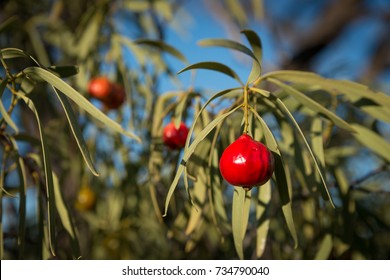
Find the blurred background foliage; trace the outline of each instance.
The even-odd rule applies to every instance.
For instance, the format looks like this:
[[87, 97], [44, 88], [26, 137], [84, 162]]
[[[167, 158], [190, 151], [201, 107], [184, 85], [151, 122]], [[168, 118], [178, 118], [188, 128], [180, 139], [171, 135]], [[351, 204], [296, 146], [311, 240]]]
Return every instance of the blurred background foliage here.
[[[248, 58], [224, 49], [200, 49], [194, 41], [210, 37], [229, 38], [241, 42], [240, 29], [251, 28], [259, 34], [263, 43], [263, 73], [281, 69], [312, 71], [333, 79], [349, 79], [366, 85], [374, 92], [359, 88], [356, 93], [390, 92], [390, 3], [385, 0], [298, 1], [236, 0], [201, 1], [159, 0], [72, 1], [60, 0], [8, 0], [0, 2], [0, 46], [2, 50], [1, 88], [6, 86], [8, 71], [25, 79], [12, 81], [14, 90], [25, 93], [39, 113], [41, 132], [30, 104], [7, 87], [2, 93], [1, 146], [1, 253], [3, 259], [233, 259], [238, 258], [231, 227], [233, 191], [221, 178], [217, 168], [219, 155], [242, 131], [242, 114], [234, 113], [198, 145], [187, 166], [189, 175], [196, 176], [189, 186], [195, 207], [191, 205], [184, 182], [180, 181], [170, 202], [167, 216], [162, 216], [166, 197], [183, 155], [182, 151], [170, 150], [162, 144], [162, 128], [170, 119], [183, 120], [190, 126], [205, 101], [219, 90], [238, 86], [227, 77], [208, 71], [189, 72], [177, 77], [177, 72], [189, 63], [212, 60], [228, 64], [243, 77], [250, 71]], [[303, 92], [359, 129], [361, 137], [355, 137], [325, 121], [269, 81], [260, 86], [274, 93], [286, 104], [315, 150], [324, 152], [316, 158], [325, 166], [323, 172], [336, 209], [314, 191], [319, 180], [310, 161], [310, 156], [290, 124], [278, 117], [278, 109], [253, 97], [251, 101], [276, 138], [291, 176], [292, 213], [297, 233], [298, 247], [294, 246], [282, 209], [274, 179], [268, 184], [252, 191], [252, 203], [247, 206], [248, 223], [242, 245], [245, 259], [388, 259], [390, 255], [390, 202], [389, 141], [390, 135], [388, 98], [380, 105], [368, 97], [335, 95], [318, 83], [297, 81], [286, 75], [284, 82]], [[19, 49], [35, 58], [44, 69], [60, 78], [82, 95], [125, 130], [136, 134], [143, 143], [120, 133], [111, 125], [104, 125], [88, 111], [84, 99], [69, 97], [86, 145], [99, 176], [93, 176], [93, 168], [87, 166], [60, 102], [52, 87], [41, 81], [51, 76], [47, 73], [30, 77], [22, 71], [37, 64], [29, 58], [8, 48]], [[104, 76], [124, 86], [127, 100], [118, 110], [108, 110], [99, 101], [89, 98], [87, 90], [88, 81], [95, 76]], [[237, 100], [234, 91], [232, 96], [209, 104], [194, 127], [195, 136]], [[42, 157], [42, 132], [53, 172], [53, 194], [48, 200], [47, 163]], [[265, 135], [253, 125], [253, 134], [260, 139]], [[7, 109], [13, 121], [5, 120]]]

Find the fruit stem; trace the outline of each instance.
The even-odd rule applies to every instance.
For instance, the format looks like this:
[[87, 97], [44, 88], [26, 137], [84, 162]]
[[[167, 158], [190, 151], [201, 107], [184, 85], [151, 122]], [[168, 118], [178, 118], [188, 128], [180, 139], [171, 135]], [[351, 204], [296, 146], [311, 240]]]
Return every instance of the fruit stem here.
[[244, 90], [244, 99], [243, 103], [244, 109], [244, 130], [243, 132], [244, 134], [248, 134], [249, 122], [249, 112], [248, 95], [248, 89], [245, 85]]

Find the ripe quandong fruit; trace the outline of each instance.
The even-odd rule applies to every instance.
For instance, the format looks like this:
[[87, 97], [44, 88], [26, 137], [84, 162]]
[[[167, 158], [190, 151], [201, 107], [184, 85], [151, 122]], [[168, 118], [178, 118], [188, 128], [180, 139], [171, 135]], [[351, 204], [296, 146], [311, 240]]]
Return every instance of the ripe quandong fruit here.
[[88, 91], [91, 96], [101, 101], [107, 109], [116, 109], [120, 107], [124, 103], [125, 99], [125, 91], [123, 87], [119, 84], [113, 83], [106, 77], [97, 77], [90, 80], [88, 87]]
[[165, 145], [172, 149], [179, 149], [184, 147], [185, 145], [189, 130], [187, 126], [182, 122], [180, 124], [179, 128], [176, 128], [174, 122], [172, 121], [166, 125], [163, 130], [163, 141]]
[[274, 171], [274, 159], [273, 155], [264, 144], [254, 140], [248, 134], [244, 134], [226, 148], [222, 154], [219, 167], [221, 174], [226, 181], [232, 185], [251, 189], [254, 186], [259, 186], [267, 182], [271, 177]]

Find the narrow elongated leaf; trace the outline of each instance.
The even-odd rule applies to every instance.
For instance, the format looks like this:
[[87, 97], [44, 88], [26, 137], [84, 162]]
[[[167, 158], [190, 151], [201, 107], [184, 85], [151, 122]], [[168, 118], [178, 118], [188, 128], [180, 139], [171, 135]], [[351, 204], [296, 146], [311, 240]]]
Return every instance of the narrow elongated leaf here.
[[199, 118], [202, 114], [206, 107], [214, 100], [219, 97], [221, 97], [235, 91], [242, 91], [242, 89], [240, 88], [233, 88], [229, 89], [223, 90], [215, 94], [207, 100], [200, 110], [199, 111], [194, 119], [194, 120], [190, 128], [185, 146], [185, 149], [187, 149], [189, 145], [192, 133], [193, 133], [195, 126]]
[[72, 246], [73, 250], [73, 255], [76, 260], [80, 255], [80, 250], [79, 245], [74, 226], [71, 216], [67, 207], [66, 206], [62, 196], [60, 188], [58, 179], [55, 173], [53, 172], [52, 174], [53, 178], [53, 182], [56, 208], [60, 218], [61, 222], [65, 229], [68, 233], [71, 239]]
[[141, 142], [141, 139], [133, 133], [125, 130], [117, 123], [99, 110], [94, 106], [83, 96], [70, 86], [55, 75], [44, 69], [37, 67], [29, 67], [24, 70], [24, 73], [33, 77], [37, 76], [50, 84], [63, 93], [72, 100], [80, 107], [90, 114], [92, 116], [97, 119], [108, 127], [115, 131]]
[[249, 215], [250, 202], [251, 200], [250, 196], [251, 190], [248, 191], [241, 187], [234, 187], [233, 199], [232, 206], [232, 230], [235, 248], [238, 255], [241, 260], [244, 259], [243, 246], [243, 242], [248, 223]]
[[7, 83], [8, 79], [9, 78], [6, 78], [1, 82], [0, 87], [0, 113], [4, 119], [7, 124], [17, 133], [19, 132], [19, 131], [16, 124], [14, 122], [4, 106], [2, 101], [1, 98]]
[[306, 106], [314, 111], [319, 113], [323, 115], [339, 127], [345, 130], [350, 132], [354, 132], [353, 128], [345, 121], [329, 110], [314, 100], [310, 98], [301, 92], [292, 87], [272, 78], [267, 80], [276, 85], [284, 90], [289, 94], [298, 100], [302, 105]]
[[183, 172], [186, 167], [187, 162], [193, 153], [194, 153], [195, 149], [199, 144], [217, 125], [223, 121], [230, 115], [242, 107], [238, 106], [230, 111], [221, 115], [208, 124], [197, 136], [188, 148], [185, 149], [181, 164], [179, 166], [173, 181], [168, 191], [165, 203], [165, 210], [163, 216], [166, 216], [167, 214], [169, 203], [172, 196], [176, 187]]
[[146, 39], [139, 39], [134, 41], [134, 43], [141, 45], [146, 45], [151, 46], [157, 48], [161, 51], [164, 51], [170, 54], [184, 63], [187, 63], [187, 61], [184, 55], [178, 50], [172, 46], [162, 41]]
[[81, 130], [79, 126], [74, 112], [67, 98], [63, 93], [59, 92], [53, 87], [54, 90], [57, 96], [58, 97], [67, 117], [69, 125], [82, 155], [88, 167], [95, 176], [99, 176], [99, 174], [96, 169], [92, 160], [87, 146], [84, 140]]
[[358, 124], [355, 123], [351, 125], [357, 132], [354, 136], [360, 143], [364, 145], [376, 154], [381, 157], [388, 161], [390, 161], [390, 143], [378, 134], [374, 132], [368, 128]]
[[236, 80], [242, 85], [244, 85], [243, 84], [236, 72], [229, 67], [224, 64], [217, 62], [200, 62], [188, 66], [179, 71], [178, 74], [182, 73], [189, 70], [198, 69], [203, 69], [216, 71], [224, 74], [231, 77]]
[[262, 45], [260, 37], [253, 30], [245, 29], [246, 30], [242, 30], [241, 33], [244, 34], [248, 41], [258, 61], [261, 62], [262, 60]]
[[[323, 89], [333, 94], [337, 92], [343, 95], [348, 100], [354, 103], [358, 102], [361, 100], [369, 100], [374, 103], [369, 108], [356, 104], [356, 106], [361, 107], [362, 110], [376, 118], [389, 122], [388, 108], [390, 107], [390, 97], [383, 93], [379, 92], [375, 92], [371, 90], [366, 86], [355, 82], [349, 81], [326, 79], [314, 73], [310, 72], [286, 70], [278, 71], [271, 72], [261, 77], [261, 79], [275, 78], [281, 81], [305, 85], [318, 89]], [[375, 107], [379, 108], [380, 114], [375, 108]]]
[[333, 208], [334, 206], [335, 208], [333, 201], [326, 184], [323, 174], [316, 158], [299, 125], [291, 113], [281, 100], [277, 97], [276, 102], [276, 103], [280, 109], [280, 110], [284, 112], [292, 122], [302, 139], [314, 163], [316, 169], [320, 177], [321, 181], [322, 184], [320, 185], [322, 190], [323, 196], [324, 199], [329, 200]]
[[32, 60], [36, 65], [40, 66], [40, 64], [31, 56], [22, 50], [15, 48], [6, 48], [0, 50], [0, 54], [3, 59], [23, 58], [28, 58]]
[[54, 187], [53, 183], [52, 170], [50, 160], [48, 147], [46, 137], [43, 131], [40, 118], [38, 112], [35, 107], [32, 101], [27, 97], [23, 95], [18, 94], [34, 114], [36, 118], [39, 132], [41, 140], [41, 144], [44, 170], [46, 187], [47, 211], [48, 222], [49, 232], [49, 245], [52, 255], [55, 255], [53, 242], [55, 237], [55, 208]]
[[254, 82], [260, 77], [262, 69], [262, 44], [260, 39], [258, 35], [254, 31], [250, 30], [242, 30], [241, 33], [243, 33], [247, 39], [251, 47], [256, 58], [257, 63], [254, 62], [248, 79], [248, 83], [250, 83]]
[[315, 154], [318, 159], [320, 164], [321, 164], [322, 168], [325, 167], [325, 162], [324, 147], [322, 131], [322, 120], [319, 118], [315, 118], [313, 121], [311, 128], [311, 140], [314, 154]]
[[284, 164], [281, 153], [278, 147], [278, 144], [273, 134], [264, 121], [256, 111], [252, 107], [251, 110], [262, 125], [264, 134], [268, 148], [273, 152], [275, 163], [275, 176], [276, 184], [282, 206], [282, 210], [286, 223], [294, 242], [294, 247], [297, 248], [298, 246], [298, 239], [292, 213], [292, 203], [291, 198], [292, 186], [290, 174], [288, 167], [288, 165]]
[[256, 257], [259, 258], [263, 255], [265, 248], [269, 229], [269, 225], [270, 221], [268, 216], [267, 218], [267, 208], [271, 199], [271, 180], [266, 183], [258, 188], [258, 194], [256, 206], [256, 219], [257, 223], [256, 234]]
[[326, 234], [323, 239], [320, 246], [318, 251], [315, 257], [315, 260], [324, 260], [328, 259], [332, 249], [333, 244], [332, 237], [330, 234]]
[[198, 207], [192, 207], [191, 210], [190, 215], [187, 226], [185, 230], [185, 235], [189, 235], [196, 229], [200, 222], [203, 215], [204, 215], [203, 210], [205, 209], [204, 204], [206, 200], [207, 189], [206, 180], [206, 174], [204, 168], [200, 168], [196, 177], [198, 179], [194, 182], [193, 193], [194, 203]]
[[205, 39], [198, 42], [199, 45], [205, 47], [220, 47], [227, 48], [233, 50], [235, 50], [245, 54], [249, 56], [254, 60], [258, 62], [259, 62], [257, 58], [254, 54], [249, 48], [242, 44], [232, 40], [224, 39]]

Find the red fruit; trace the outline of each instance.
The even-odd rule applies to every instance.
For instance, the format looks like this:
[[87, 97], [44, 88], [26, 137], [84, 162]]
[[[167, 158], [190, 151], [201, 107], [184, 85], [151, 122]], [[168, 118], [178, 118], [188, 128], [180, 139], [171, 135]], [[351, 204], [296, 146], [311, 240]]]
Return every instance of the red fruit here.
[[109, 96], [112, 90], [112, 85], [108, 78], [104, 77], [96, 77], [89, 82], [88, 87], [88, 91], [91, 96], [97, 99], [102, 100], [103, 100]]
[[189, 130], [186, 125], [182, 122], [181, 122], [179, 127], [178, 130], [175, 126], [174, 122], [170, 122], [169, 124], [164, 127], [163, 134], [163, 141], [165, 145], [172, 149], [179, 149], [185, 146], [185, 144], [188, 134]]
[[106, 108], [111, 109], [116, 109], [118, 108], [124, 103], [125, 99], [125, 91], [123, 87], [119, 84], [112, 84], [112, 87], [111, 92], [107, 97], [102, 100]]
[[264, 144], [254, 140], [248, 134], [243, 134], [225, 149], [220, 159], [220, 171], [225, 180], [232, 185], [250, 188], [264, 184], [270, 179], [274, 171], [274, 159], [273, 155]]

